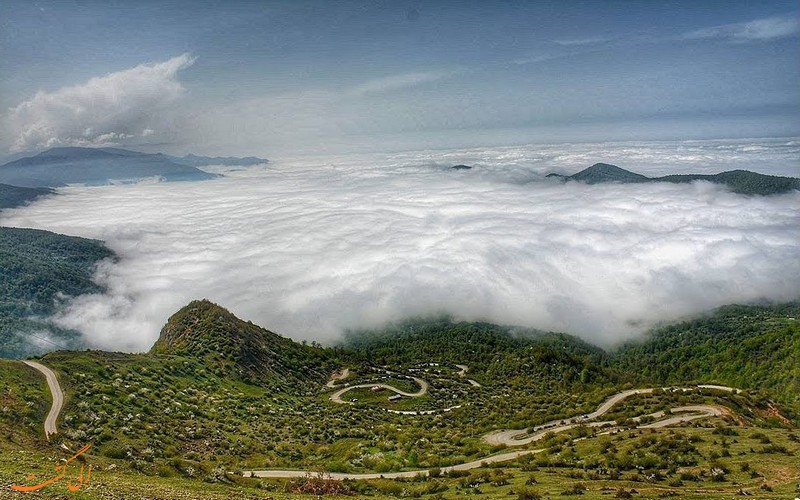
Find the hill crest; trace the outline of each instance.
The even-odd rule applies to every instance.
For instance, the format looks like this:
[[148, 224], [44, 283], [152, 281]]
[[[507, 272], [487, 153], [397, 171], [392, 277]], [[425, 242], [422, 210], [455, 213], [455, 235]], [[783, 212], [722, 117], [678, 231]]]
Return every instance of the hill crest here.
[[213, 371], [219, 375], [239, 378], [246, 382], [261, 385], [290, 384], [308, 382], [323, 383], [334, 368], [328, 351], [318, 347], [302, 345], [249, 322], [243, 321], [224, 308], [208, 300], [194, 300], [171, 316], [161, 331], [158, 339], [150, 350], [150, 354], [179, 355], [200, 359]]
[[564, 181], [574, 180], [588, 184], [611, 183], [641, 183], [656, 182], [687, 183], [700, 180], [725, 185], [734, 193], [750, 195], [765, 195], [780, 194], [795, 190], [800, 190], [800, 178], [768, 175], [741, 169], [726, 171], [715, 174], [675, 174], [651, 178], [607, 163], [597, 163], [573, 175], [565, 175], [553, 173], [547, 175], [548, 178], [558, 178]]

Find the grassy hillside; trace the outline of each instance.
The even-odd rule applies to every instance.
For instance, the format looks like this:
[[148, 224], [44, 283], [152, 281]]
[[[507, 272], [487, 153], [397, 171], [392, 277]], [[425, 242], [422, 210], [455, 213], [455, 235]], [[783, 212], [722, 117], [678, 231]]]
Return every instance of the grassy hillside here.
[[641, 380], [666, 384], [693, 381], [709, 381], [762, 391], [793, 409], [795, 417], [800, 419], [800, 322], [800, 302], [774, 306], [726, 306], [709, 315], [655, 329], [641, 342], [624, 345], [613, 356], [613, 367]]
[[55, 312], [65, 297], [91, 293], [98, 293], [103, 290], [91, 280], [97, 261], [114, 256], [100, 241], [68, 236], [40, 230], [0, 227], [0, 267], [3, 271], [0, 275], [0, 357], [20, 357], [58, 347], [78, 347], [79, 334], [56, 327], [43, 319]]
[[[91, 475], [98, 482], [85, 490], [82, 498], [223, 498], [302, 498], [302, 493], [348, 492], [357, 496], [445, 498], [468, 495], [496, 498], [562, 497], [581, 494], [582, 498], [634, 497], [730, 498], [742, 488], [756, 498], [787, 497], [800, 479], [800, 437], [771, 417], [767, 401], [781, 384], [739, 394], [662, 392], [633, 397], [608, 415], [623, 422], [622, 430], [603, 436], [600, 429], [581, 427], [550, 436], [533, 446], [544, 451], [516, 460], [438, 477], [436, 468], [466, 462], [509, 450], [483, 442], [483, 434], [500, 429], [524, 429], [554, 419], [565, 419], [589, 412], [610, 395], [632, 385], [642, 387], [658, 379], [674, 382], [725, 382], [704, 369], [704, 362], [681, 348], [705, 345], [713, 358], [715, 332], [733, 332], [727, 342], [745, 344], [752, 352], [768, 354], [779, 329], [788, 325], [797, 305], [724, 308], [715, 315], [657, 330], [652, 339], [608, 355], [572, 337], [447, 319], [407, 322], [379, 331], [350, 334], [345, 345], [332, 350], [302, 345], [243, 321], [209, 301], [194, 301], [169, 319], [151, 353], [57, 352], [44, 355], [40, 362], [56, 370], [67, 398], [53, 445], [43, 443], [40, 426], [49, 401], [43, 378], [15, 361], [0, 365], [6, 409], [0, 412], [0, 482], [22, 481], [21, 467], [35, 470], [64, 454], [59, 444], [75, 449], [89, 442], [94, 447], [86, 460], [98, 469]], [[235, 473], [241, 469], [285, 468], [347, 472], [431, 470], [433, 478], [337, 482], [311, 478], [284, 480], [247, 479]], [[709, 404], [726, 409], [722, 416], [699, 420], [680, 429], [636, 429], [632, 417], [681, 405]], [[386, 393], [362, 389], [353, 404], [335, 404], [328, 397], [343, 384], [391, 383], [408, 391], [417, 390], [409, 375], [423, 379], [431, 386], [425, 397], [390, 403]], [[427, 415], [404, 415], [388, 412], [408, 404], [435, 410], [458, 405], [455, 410]], [[778, 364], [780, 353], [766, 360], [774, 369], [754, 371], [753, 377], [765, 378], [793, 363]], [[329, 374], [347, 366], [351, 376], [329, 388], [324, 383]], [[739, 358], [715, 362], [731, 372]], [[678, 357], [687, 354], [661, 372], [657, 365]], [[44, 497], [59, 498], [60, 490], [50, 488]], [[455, 363], [469, 365], [464, 375]]]

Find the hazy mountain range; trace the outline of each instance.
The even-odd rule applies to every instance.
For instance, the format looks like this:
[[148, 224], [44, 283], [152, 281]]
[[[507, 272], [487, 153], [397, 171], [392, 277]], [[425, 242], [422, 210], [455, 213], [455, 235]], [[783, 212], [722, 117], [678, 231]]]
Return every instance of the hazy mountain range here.
[[97, 148], [61, 147], [47, 150], [36, 155], [17, 159], [0, 166], [0, 183], [23, 187], [57, 187], [74, 184], [103, 185], [101, 184], [135, 182], [141, 179], [155, 177], [165, 181], [191, 181], [212, 179], [219, 176], [202, 170], [196, 167], [211, 165], [245, 166], [266, 163], [268, 160], [252, 157], [243, 158], [227, 157], [207, 157], [192, 155], [181, 157], [170, 156], [159, 153], [154, 154], [137, 152], [118, 148]]

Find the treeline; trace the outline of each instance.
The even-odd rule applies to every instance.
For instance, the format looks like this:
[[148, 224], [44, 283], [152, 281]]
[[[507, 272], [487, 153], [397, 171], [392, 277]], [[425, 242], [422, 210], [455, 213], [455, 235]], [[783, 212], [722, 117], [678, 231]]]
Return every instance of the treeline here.
[[396, 323], [380, 330], [352, 331], [345, 335], [343, 344], [346, 349], [351, 350], [379, 364], [406, 366], [421, 362], [443, 362], [468, 364], [473, 371], [484, 371], [497, 359], [508, 354], [535, 353], [541, 358], [557, 357], [564, 353], [574, 357], [585, 357], [596, 363], [606, 356], [602, 350], [570, 335], [514, 327], [502, 326], [484, 322], [457, 322], [448, 316], [429, 319], [417, 319]]

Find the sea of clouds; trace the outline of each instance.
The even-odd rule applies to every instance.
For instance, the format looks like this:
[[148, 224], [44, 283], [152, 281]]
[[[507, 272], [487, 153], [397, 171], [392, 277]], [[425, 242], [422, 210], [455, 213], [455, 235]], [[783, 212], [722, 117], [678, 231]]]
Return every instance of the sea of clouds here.
[[[82, 330], [93, 347], [131, 351], [148, 350], [169, 316], [192, 299], [209, 298], [241, 317], [293, 338], [332, 343], [348, 328], [372, 327], [410, 316], [449, 313], [458, 317], [570, 332], [603, 346], [635, 336], [654, 323], [699, 313], [724, 304], [769, 300], [782, 301], [800, 298], [800, 192], [767, 197], [737, 195], [707, 181], [690, 184], [599, 185], [563, 184], [543, 176], [550, 172], [573, 173], [601, 160], [649, 175], [692, 172], [711, 173], [740, 167], [784, 176], [800, 174], [800, 140], [771, 140], [551, 145], [326, 157], [274, 159], [269, 165], [245, 169], [217, 169], [227, 176], [212, 181], [63, 188], [59, 195], [1, 215], [0, 224], [43, 229], [104, 240], [120, 259], [100, 265], [95, 279], [108, 288], [107, 294], [76, 297], [56, 319], [61, 325]], [[458, 162], [475, 166], [472, 170], [450, 170]]]

